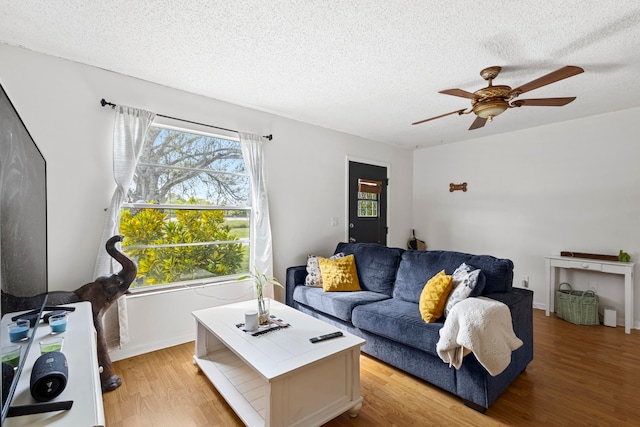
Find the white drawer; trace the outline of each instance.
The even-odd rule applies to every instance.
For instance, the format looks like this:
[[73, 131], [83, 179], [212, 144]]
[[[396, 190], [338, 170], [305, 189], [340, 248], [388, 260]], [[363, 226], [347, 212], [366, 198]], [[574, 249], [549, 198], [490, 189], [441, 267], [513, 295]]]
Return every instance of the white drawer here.
[[571, 265], [571, 268], [582, 269], [596, 271], [602, 271], [602, 267], [603, 265], [601, 263], [584, 261], [570, 261]]
[[619, 274], [623, 275], [627, 273], [627, 270], [630, 270], [631, 274], [633, 271], [633, 267], [628, 265], [621, 265], [603, 264], [603, 266], [602, 271], [608, 273]]
[[572, 261], [566, 260], [553, 259], [551, 262], [552, 267], [567, 268], [573, 268], [572, 263]]

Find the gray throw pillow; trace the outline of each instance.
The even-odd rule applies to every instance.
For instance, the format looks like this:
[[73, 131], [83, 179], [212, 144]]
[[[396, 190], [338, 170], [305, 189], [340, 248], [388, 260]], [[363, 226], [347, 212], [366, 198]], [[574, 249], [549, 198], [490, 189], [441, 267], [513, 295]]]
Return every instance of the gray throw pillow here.
[[[312, 287], [318, 287], [322, 288], [323, 284], [319, 265], [318, 260], [318, 256], [314, 255], [308, 255], [306, 270], [307, 270], [307, 275], [305, 279], [305, 285]], [[345, 254], [341, 252], [329, 257], [329, 259], [333, 260], [341, 258], [345, 256]]]
[[445, 305], [445, 316], [446, 318], [454, 305], [470, 296], [474, 290], [478, 285], [478, 280], [481, 270], [479, 269], [475, 269], [463, 262], [454, 272], [452, 275], [452, 290]]

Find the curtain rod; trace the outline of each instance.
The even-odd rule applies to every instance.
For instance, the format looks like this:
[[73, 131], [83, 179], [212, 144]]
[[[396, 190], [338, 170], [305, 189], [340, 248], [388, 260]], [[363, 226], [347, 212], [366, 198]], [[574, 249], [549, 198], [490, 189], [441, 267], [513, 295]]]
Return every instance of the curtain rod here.
[[[207, 124], [197, 122], [178, 118], [170, 116], [160, 114], [156, 114], [157, 116], [169, 119], [171, 119], [188, 123], [227, 131], [237, 133], [240, 131], [225, 128]], [[100, 102], [102, 107], [109, 106], [115, 109], [116, 104], [109, 102], [102, 98]], [[270, 141], [273, 139], [272, 133], [263, 137]]]

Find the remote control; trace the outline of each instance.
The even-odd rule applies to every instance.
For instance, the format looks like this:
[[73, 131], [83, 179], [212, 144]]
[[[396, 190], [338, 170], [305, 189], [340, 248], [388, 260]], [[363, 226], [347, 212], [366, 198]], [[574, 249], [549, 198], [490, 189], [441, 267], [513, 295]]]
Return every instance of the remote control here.
[[311, 338], [309, 339], [311, 343], [315, 343], [326, 340], [343, 336], [343, 333], [338, 331], [339, 332], [336, 332]]

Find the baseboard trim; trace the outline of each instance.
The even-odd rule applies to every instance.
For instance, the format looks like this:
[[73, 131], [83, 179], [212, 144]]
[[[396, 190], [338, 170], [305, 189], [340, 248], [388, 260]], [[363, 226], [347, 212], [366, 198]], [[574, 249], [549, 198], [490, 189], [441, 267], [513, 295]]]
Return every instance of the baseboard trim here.
[[116, 349], [109, 352], [110, 357], [113, 362], [137, 356], [143, 354], [171, 347], [195, 340], [194, 333], [181, 336], [174, 337], [160, 342], [151, 343], [147, 343], [143, 346], [137, 346], [132, 343], [127, 344], [126, 346], [120, 349]]
[[547, 308], [547, 304], [545, 304], [533, 302], [532, 307], [535, 309], [545, 310], [545, 312]]

